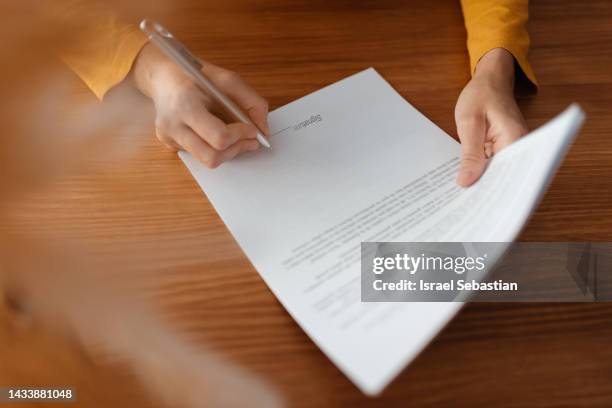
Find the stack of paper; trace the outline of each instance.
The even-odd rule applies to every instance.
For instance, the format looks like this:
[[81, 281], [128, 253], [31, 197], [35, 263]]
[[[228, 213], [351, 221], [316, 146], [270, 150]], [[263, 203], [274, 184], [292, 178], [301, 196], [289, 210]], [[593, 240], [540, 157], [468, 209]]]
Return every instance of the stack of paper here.
[[460, 145], [411, 106], [374, 69], [369, 69], [280, 108], [269, 114], [273, 147], [244, 155], [213, 170], [207, 169], [186, 153], [179, 154], [263, 279], [293, 317], [320, 348], [363, 392], [372, 395], [380, 392], [427, 344], [458, 311], [462, 303], [361, 303], [360, 298], [360, 242], [365, 241], [511, 241], [515, 239], [552, 177], [583, 119], [582, 111], [575, 105], [552, 121], [496, 155], [481, 180], [469, 189], [459, 188], [455, 182], [460, 156]]

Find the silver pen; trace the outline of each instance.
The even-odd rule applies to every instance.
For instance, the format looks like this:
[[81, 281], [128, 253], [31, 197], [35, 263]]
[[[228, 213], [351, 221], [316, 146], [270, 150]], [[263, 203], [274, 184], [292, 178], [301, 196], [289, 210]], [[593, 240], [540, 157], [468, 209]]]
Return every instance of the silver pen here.
[[267, 148], [271, 147], [263, 132], [258, 128], [244, 111], [239, 106], [214, 85], [215, 84], [202, 73], [202, 63], [190, 51], [159, 23], [144, 19], [140, 22], [140, 28], [148, 37], [150, 41], [160, 48], [167, 56], [178, 64], [195, 82], [201, 89], [215, 99], [217, 103], [224, 107], [231, 116], [236, 120], [243, 123], [253, 125], [257, 130], [257, 139], [259, 143]]

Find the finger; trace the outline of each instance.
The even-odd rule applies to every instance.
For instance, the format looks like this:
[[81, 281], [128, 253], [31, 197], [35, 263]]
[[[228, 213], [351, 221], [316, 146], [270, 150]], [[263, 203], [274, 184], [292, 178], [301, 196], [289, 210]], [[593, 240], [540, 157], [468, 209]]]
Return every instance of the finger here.
[[260, 95], [236, 73], [211, 65], [206, 65], [204, 70], [213, 80], [217, 86], [243, 109], [244, 109], [259, 129], [263, 131], [265, 135], [269, 135], [269, 128], [267, 119], [269, 108], [267, 101]]
[[259, 142], [256, 140], [252, 140], [244, 139], [240, 140], [236, 143], [220, 153], [222, 162], [228, 161], [245, 152], [258, 150], [260, 146]]
[[496, 135], [493, 141], [493, 154], [497, 153], [529, 132], [525, 121], [513, 98], [508, 103], [491, 110], [488, 115], [492, 130], [492, 134]]
[[227, 126], [229, 133], [235, 136], [231, 137], [237, 139], [237, 141], [244, 140], [251, 140], [256, 139], [257, 134], [257, 130], [253, 125], [237, 122], [239, 123], [232, 123]]
[[218, 167], [221, 163], [218, 159], [216, 151], [209, 145], [197, 134], [191, 129], [185, 126], [180, 129], [179, 134], [175, 137], [178, 139], [182, 149], [194, 156], [197, 160], [211, 169]]
[[180, 149], [180, 145], [175, 141], [174, 137], [174, 130], [177, 124], [172, 120], [166, 117], [162, 117], [158, 116], [155, 121], [155, 126], [156, 136], [160, 142], [166, 146], [169, 149], [176, 152]]
[[484, 154], [486, 159], [488, 159], [492, 157], [494, 153], [494, 147], [492, 142], [485, 142], [484, 145]]
[[493, 146], [493, 153], [497, 153], [506, 147], [518, 140], [529, 132], [525, 124], [523, 123], [512, 120], [512, 121], [504, 123], [502, 121], [500, 132], [501, 136], [496, 140]]
[[484, 144], [486, 129], [486, 122], [484, 116], [477, 116], [467, 119], [459, 120], [457, 128], [459, 136], [461, 142], [462, 154], [457, 182], [460, 186], [465, 187], [469, 186], [479, 179], [484, 171], [486, 164], [486, 159], [484, 153]]
[[185, 123], [188, 126], [214, 149], [221, 151], [226, 149], [241, 139], [254, 139], [256, 136], [256, 129], [250, 125], [238, 123], [227, 125], [223, 121], [203, 108], [200, 110], [187, 115]]
[[175, 152], [179, 150], [180, 146], [173, 140], [171, 135], [166, 129], [158, 127], [156, 127], [156, 136], [158, 139], [164, 146], [170, 150]]
[[189, 128], [183, 127], [179, 137], [182, 148], [194, 156], [199, 161], [208, 167], [212, 169], [216, 168], [224, 162], [233, 158], [238, 155], [247, 151], [257, 150], [260, 144], [254, 139], [248, 139], [240, 140], [223, 151], [216, 150], [209, 145], [194, 132]]

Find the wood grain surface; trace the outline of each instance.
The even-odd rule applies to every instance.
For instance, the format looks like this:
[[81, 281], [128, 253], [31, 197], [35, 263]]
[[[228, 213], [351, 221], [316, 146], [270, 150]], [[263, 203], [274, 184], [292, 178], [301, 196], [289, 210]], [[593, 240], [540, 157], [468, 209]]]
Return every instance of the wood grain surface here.
[[[209, 346], [275, 385], [291, 406], [523, 407], [612, 407], [612, 304], [469, 304], [404, 372], [376, 399], [367, 398], [323, 355], [279, 304], [252, 267], [182, 163], [154, 139], [152, 112], [141, 133], [134, 135], [142, 146], [120, 162], [100, 163], [64, 177], [34, 194], [20, 210], [19, 228], [52, 238], [71, 240], [111, 255], [129, 247], [144, 269], [153, 271], [143, 275], [142, 289], [153, 295], [170, 321], [200, 344]], [[460, 1], [348, 0], [301, 0], [217, 1], [185, 0], [175, 2], [159, 19], [200, 56], [238, 72], [269, 100], [272, 109], [373, 65], [409, 102], [455, 138], [453, 113], [456, 99], [470, 77]], [[535, 214], [520, 237], [524, 240], [577, 241], [612, 241], [612, 1], [535, 0], [530, 7], [531, 60], [541, 86], [538, 96], [519, 102], [530, 127], [539, 126], [575, 100], [587, 111], [587, 123]], [[95, 365], [74, 346], [48, 337], [37, 331], [4, 331], [0, 335], [0, 384], [76, 384], [80, 407], [148, 407], [154, 404], [120, 369]]]

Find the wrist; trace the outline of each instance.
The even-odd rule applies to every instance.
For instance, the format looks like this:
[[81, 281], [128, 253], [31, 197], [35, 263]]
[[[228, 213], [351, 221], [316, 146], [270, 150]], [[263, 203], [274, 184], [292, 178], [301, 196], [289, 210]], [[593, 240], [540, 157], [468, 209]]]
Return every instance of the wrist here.
[[169, 59], [153, 44], [147, 43], [138, 55], [133, 67], [132, 78], [137, 88], [144, 94], [149, 97], [154, 99], [159, 90], [157, 88], [161, 85], [170, 83], [176, 76], [171, 73], [176, 68]]
[[500, 86], [508, 87], [510, 90], [514, 90], [515, 74], [514, 57], [506, 49], [500, 48], [494, 48], [486, 53], [477, 64], [474, 75], [475, 78], [485, 78], [494, 82]]

